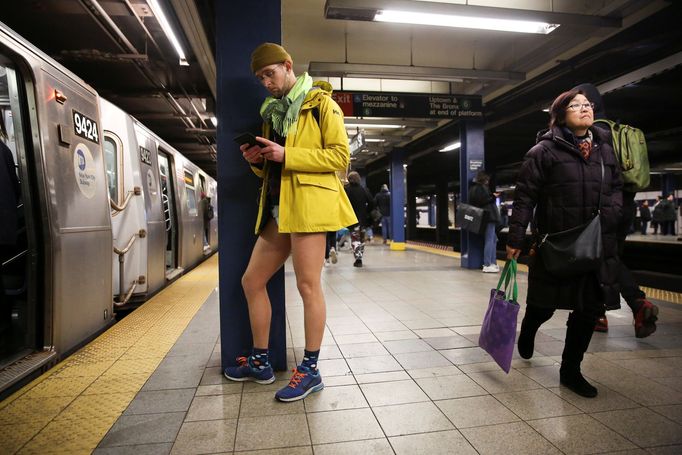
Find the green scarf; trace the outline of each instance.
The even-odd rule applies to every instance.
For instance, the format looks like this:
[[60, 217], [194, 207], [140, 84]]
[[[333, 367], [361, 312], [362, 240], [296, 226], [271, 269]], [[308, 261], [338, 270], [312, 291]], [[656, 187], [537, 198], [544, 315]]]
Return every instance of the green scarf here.
[[313, 80], [307, 73], [304, 73], [298, 77], [295, 84], [286, 96], [280, 99], [274, 98], [270, 96], [265, 100], [260, 109], [260, 113], [264, 121], [272, 126], [279, 136], [286, 137], [291, 126], [297, 122], [299, 112], [308, 91], [312, 88]]

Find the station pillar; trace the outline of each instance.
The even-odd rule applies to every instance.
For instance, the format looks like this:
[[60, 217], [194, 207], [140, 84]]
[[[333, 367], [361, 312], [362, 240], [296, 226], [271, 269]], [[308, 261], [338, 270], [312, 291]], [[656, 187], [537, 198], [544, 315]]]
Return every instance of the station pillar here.
[[438, 196], [433, 196], [433, 195], [428, 198], [429, 207], [428, 212], [428, 222], [429, 226], [437, 226], [437, 208], [438, 202], [437, 200]]
[[662, 195], [666, 196], [669, 194], [674, 194], [675, 188], [675, 174], [661, 174], [661, 191]]
[[[241, 278], [247, 266], [256, 237], [254, 233], [257, 211], [256, 202], [260, 181], [250, 169], [232, 138], [243, 132], [260, 132], [259, 109], [267, 93], [256, 80], [250, 69], [250, 53], [262, 42], [281, 43], [281, 0], [252, 0], [248, 2], [240, 2], [238, 9], [230, 2], [219, 1], [215, 3], [216, 37], [218, 143], [218, 186], [220, 247], [219, 252], [219, 279], [221, 362], [223, 367], [235, 365], [237, 356], [250, 354], [252, 342], [247, 303], [241, 285]], [[272, 307], [272, 319], [269, 343], [270, 360], [275, 370], [286, 370], [286, 351], [284, 273], [283, 269], [275, 274], [268, 284], [268, 292]]]
[[437, 194], [436, 199], [437, 206], [436, 215], [437, 219], [435, 224], [436, 230], [436, 242], [440, 245], [448, 245], [448, 214], [449, 216], [448, 183], [444, 179], [439, 181], [436, 185]]
[[[461, 119], [460, 124], [460, 152], [459, 156], [460, 164], [460, 202], [468, 202], [468, 190], [477, 172], [484, 169], [484, 123], [482, 119]], [[483, 236], [461, 230], [461, 264], [462, 268], [479, 269], [483, 264], [483, 254], [484, 240]]]
[[405, 153], [404, 149], [397, 148], [392, 151], [390, 158], [390, 179], [391, 201], [391, 227], [392, 241], [390, 245], [390, 250], [402, 251], [406, 249], [404, 210], [406, 188], [405, 187], [405, 174], [404, 161]]

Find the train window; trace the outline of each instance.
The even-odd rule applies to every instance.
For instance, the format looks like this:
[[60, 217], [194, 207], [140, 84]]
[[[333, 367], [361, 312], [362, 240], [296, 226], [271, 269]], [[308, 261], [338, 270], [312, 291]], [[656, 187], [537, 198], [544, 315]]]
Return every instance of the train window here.
[[118, 147], [114, 139], [108, 136], [105, 136], [104, 141], [104, 155], [106, 175], [110, 199], [117, 203], [119, 202], [119, 183]]
[[197, 204], [195, 183], [194, 180], [194, 175], [185, 169], [184, 174], [184, 180], [186, 189], [187, 203], [190, 215], [198, 216]]

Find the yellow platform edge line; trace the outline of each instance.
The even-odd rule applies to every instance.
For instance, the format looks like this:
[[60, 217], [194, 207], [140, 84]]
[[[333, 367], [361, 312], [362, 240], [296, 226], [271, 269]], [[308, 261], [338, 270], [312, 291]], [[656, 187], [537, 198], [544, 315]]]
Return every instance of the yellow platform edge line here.
[[[650, 298], [677, 304], [682, 304], [682, 293], [675, 292], [640, 286], [641, 290]], [[407, 242], [407, 248], [433, 254], [454, 258], [461, 258], [461, 253], [453, 251], [445, 250]], [[528, 266], [523, 264], [518, 264], [518, 271], [528, 273]], [[504, 261], [497, 260], [498, 265], [502, 266], [504, 265]]]
[[99, 443], [152, 374], [217, 285], [218, 257], [217, 253], [176, 281], [82, 348], [10, 396], [0, 404], [0, 453], [45, 453], [56, 449], [65, 452], [91, 452]]

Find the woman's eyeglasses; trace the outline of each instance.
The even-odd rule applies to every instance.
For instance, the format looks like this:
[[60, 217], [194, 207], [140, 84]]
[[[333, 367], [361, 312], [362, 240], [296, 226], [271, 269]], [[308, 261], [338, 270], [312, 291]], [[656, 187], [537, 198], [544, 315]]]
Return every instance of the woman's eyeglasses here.
[[580, 111], [584, 109], [589, 110], [593, 110], [594, 108], [594, 103], [589, 102], [591, 103], [576, 103], [568, 105], [567, 108], [568, 110], [576, 112], [576, 111]]

